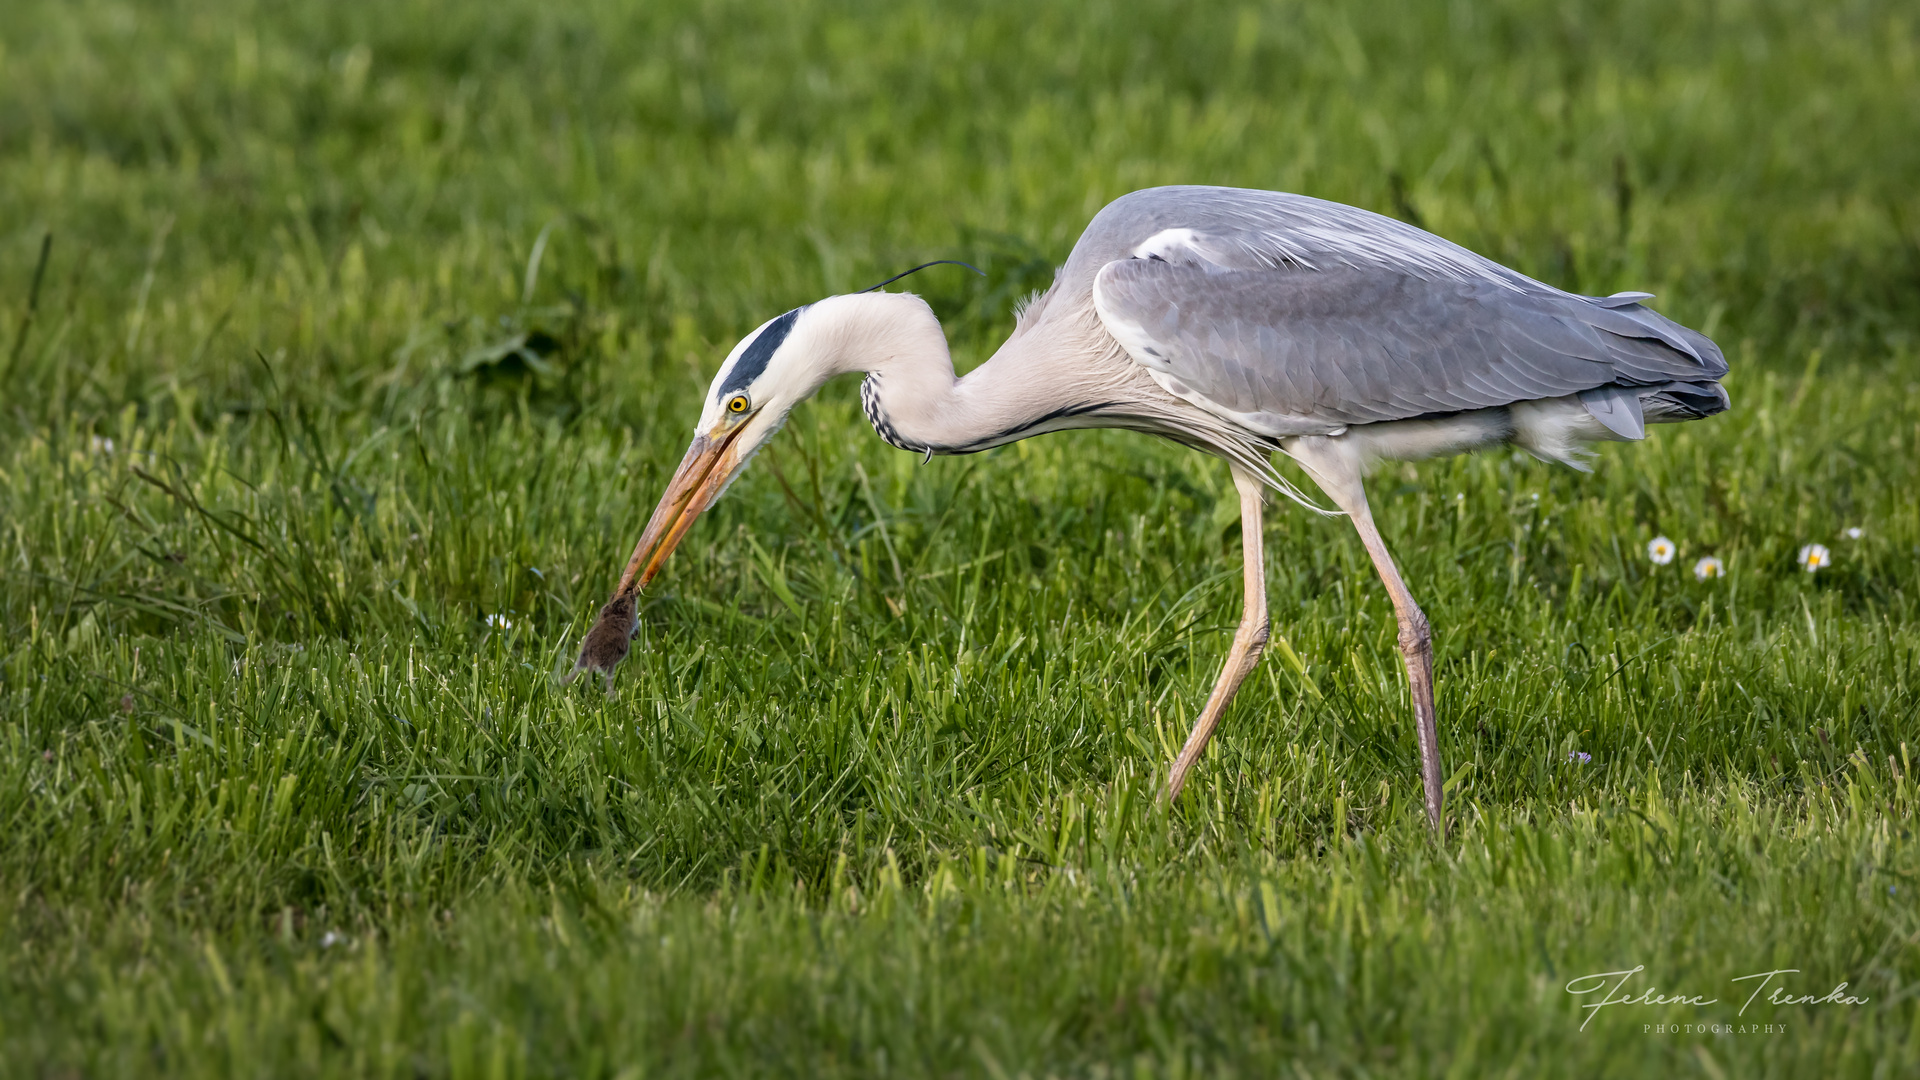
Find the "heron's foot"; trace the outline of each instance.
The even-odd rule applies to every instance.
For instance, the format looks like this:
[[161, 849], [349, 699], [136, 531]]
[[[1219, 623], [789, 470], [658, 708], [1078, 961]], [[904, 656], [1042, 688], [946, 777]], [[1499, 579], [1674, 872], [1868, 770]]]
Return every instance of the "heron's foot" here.
[[568, 684], [585, 671], [605, 675], [606, 689], [611, 692], [614, 668], [628, 655], [631, 641], [638, 628], [635, 594], [625, 593], [614, 597], [602, 608], [596, 621], [585, 637], [580, 655], [572, 671], [562, 681]]

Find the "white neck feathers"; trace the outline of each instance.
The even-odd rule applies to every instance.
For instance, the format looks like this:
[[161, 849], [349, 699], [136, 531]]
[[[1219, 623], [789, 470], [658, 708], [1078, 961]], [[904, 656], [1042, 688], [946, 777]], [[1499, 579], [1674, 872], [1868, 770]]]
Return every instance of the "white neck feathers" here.
[[1042, 431], [1081, 426], [1099, 412], [1127, 404], [1137, 370], [1131, 363], [1099, 363], [1088, 351], [1104, 352], [1110, 338], [1052, 356], [1025, 348], [1021, 334], [965, 378], [955, 378], [948, 344], [938, 321], [924, 301], [910, 294], [869, 293], [826, 298], [807, 309], [796, 324], [789, 343], [814, 359], [818, 374], [811, 390], [838, 374], [864, 371], [871, 375], [862, 396], [871, 420], [887, 440], [903, 448], [944, 453], [978, 450]]

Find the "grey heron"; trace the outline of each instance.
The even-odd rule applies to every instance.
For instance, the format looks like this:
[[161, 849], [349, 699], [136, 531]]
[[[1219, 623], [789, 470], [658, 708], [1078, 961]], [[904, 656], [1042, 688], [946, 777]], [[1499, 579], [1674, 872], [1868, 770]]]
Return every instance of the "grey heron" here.
[[1136, 191], [1097, 213], [1046, 291], [1021, 310], [1008, 340], [974, 371], [956, 378], [942, 327], [926, 303], [910, 293], [869, 292], [828, 297], [770, 319], [734, 347], [711, 384], [692, 441], [570, 674], [613, 672], [638, 628], [636, 598], [688, 531], [802, 401], [840, 374], [866, 373], [860, 399], [877, 434], [894, 447], [926, 456], [974, 453], [1049, 431], [1109, 426], [1159, 435], [1226, 460], [1238, 492], [1243, 536], [1244, 608], [1226, 662], [1167, 777], [1165, 795], [1176, 799], [1231, 700], [1262, 654], [1270, 633], [1261, 534], [1267, 490], [1314, 505], [1272, 466], [1275, 451], [1293, 459], [1355, 527], [1394, 607], [1411, 692], [1427, 817], [1436, 830], [1445, 827], [1430, 630], [1370, 514], [1362, 479], [1375, 463], [1454, 454], [1509, 442], [1542, 459], [1586, 469], [1584, 453], [1596, 441], [1641, 439], [1647, 424], [1698, 419], [1727, 409], [1724, 356], [1711, 340], [1641, 305], [1650, 293], [1579, 296], [1543, 284], [1411, 225], [1352, 207], [1292, 194], [1181, 185]]

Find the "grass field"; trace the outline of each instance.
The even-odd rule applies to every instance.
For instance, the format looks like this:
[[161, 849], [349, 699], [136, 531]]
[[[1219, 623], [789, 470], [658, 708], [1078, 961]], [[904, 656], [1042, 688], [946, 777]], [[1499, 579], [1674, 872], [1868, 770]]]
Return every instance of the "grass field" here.
[[[1901, 2], [1338, 5], [867, 3], [13, 3], [0, 10], [0, 1076], [1911, 1076], [1920, 1074], [1920, 846], [1914, 835], [1920, 741], [1920, 18]], [[1138, 435], [1075, 432], [924, 466], [873, 437], [849, 381], [807, 407], [693, 535], [646, 599], [643, 636], [611, 694], [557, 684], [687, 439], [701, 390], [731, 343], [770, 314], [938, 256], [980, 260], [987, 280], [945, 269], [913, 279], [946, 320], [962, 367], [984, 359], [1098, 206], [1129, 189], [1174, 181], [1298, 190], [1399, 215], [1567, 289], [1640, 289], [1726, 347], [1733, 412], [1604, 450], [1590, 475], [1500, 453], [1393, 469], [1372, 480], [1376, 511], [1434, 625], [1451, 836], [1427, 836], [1391, 608], [1345, 523], [1277, 508], [1267, 536], [1277, 638], [1177, 806], [1153, 795], [1227, 648], [1239, 607], [1236, 503], [1223, 465]], [[1583, 1006], [1570, 980], [1639, 966], [1621, 991], [1718, 999], [1716, 1004]], [[1847, 984], [1860, 1005], [1750, 1003], [1740, 976], [1773, 970], [1796, 997]], [[1794, 559], [1817, 541], [1835, 563], [1810, 575]], [[1655, 534], [1679, 544], [1672, 566], [1645, 557]]]

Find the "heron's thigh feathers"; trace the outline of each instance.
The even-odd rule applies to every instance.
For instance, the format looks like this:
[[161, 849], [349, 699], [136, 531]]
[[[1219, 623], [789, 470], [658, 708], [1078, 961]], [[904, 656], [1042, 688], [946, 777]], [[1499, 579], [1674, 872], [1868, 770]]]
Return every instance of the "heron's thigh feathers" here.
[[1517, 403], [1510, 407], [1514, 443], [1543, 461], [1558, 462], [1581, 471], [1591, 471], [1589, 444], [1599, 441], [1624, 441], [1622, 437], [1595, 417], [1578, 395]]
[[1442, 417], [1383, 422], [1352, 426], [1338, 439], [1350, 445], [1363, 471], [1383, 460], [1412, 461], [1467, 452], [1506, 441], [1513, 433], [1507, 408], [1491, 408], [1458, 413]]

